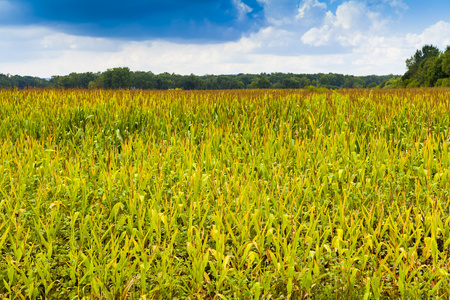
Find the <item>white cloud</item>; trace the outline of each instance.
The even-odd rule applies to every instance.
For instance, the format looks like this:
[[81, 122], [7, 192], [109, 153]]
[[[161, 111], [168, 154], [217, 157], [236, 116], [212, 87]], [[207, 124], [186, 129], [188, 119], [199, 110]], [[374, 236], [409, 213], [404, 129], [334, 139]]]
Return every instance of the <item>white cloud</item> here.
[[370, 11], [364, 3], [353, 1], [348, 2], [345, 2], [338, 7], [335, 14], [330, 11], [327, 12], [322, 26], [320, 27], [313, 27], [303, 35], [301, 39], [303, 43], [316, 46], [321, 46], [337, 42], [343, 46], [356, 46], [362, 35], [370, 35], [374, 32], [382, 32], [386, 22], [379, 13]]
[[301, 37], [302, 42], [309, 45], [320, 46], [327, 44], [331, 39], [333, 31], [330, 27], [331, 26], [327, 24], [320, 28], [316, 28], [316, 27], [311, 29]]
[[[127, 66], [134, 70], [151, 71], [155, 73], [168, 72], [182, 74], [231, 74], [242, 73], [279, 72], [308, 73], [329, 72], [358, 75], [379, 74], [402, 74], [405, 70], [405, 60], [425, 44], [433, 44], [443, 49], [450, 44], [450, 23], [441, 21], [427, 28], [421, 33], [413, 33], [402, 35], [387, 31], [388, 18], [363, 2], [349, 1], [340, 4], [335, 11], [327, 11], [326, 5], [318, 0], [303, 0], [300, 4], [292, 0], [257, 0], [265, 3], [270, 26], [261, 29], [257, 32], [243, 37], [237, 41], [217, 44], [197, 44], [181, 43], [159, 40], [136, 42], [122, 41], [110, 39], [74, 36], [43, 27], [30, 26], [24, 27], [0, 27], [0, 72], [44, 77], [67, 74], [71, 72], [103, 71], [111, 67]], [[244, 5], [241, 0], [234, 1], [244, 18], [249, 8]], [[402, 0], [383, 0], [386, 6], [401, 7]], [[0, 9], [6, 6], [6, 1], [0, 0]], [[305, 27], [311, 20], [315, 22], [314, 26]], [[283, 1], [283, 5], [277, 7], [278, 1]]]
[[[350, 53], [343, 54], [311, 55], [290, 55], [283, 52], [283, 48], [291, 48], [295, 43], [295, 36], [292, 32], [284, 31], [272, 26], [247, 37], [243, 37], [239, 41], [220, 44], [201, 45], [191, 44], [181, 44], [165, 41], [139, 42], [123, 42], [66, 35], [39, 28], [23, 30], [10, 30], [8, 35], [15, 35], [16, 39], [13, 46], [1, 47], [0, 70], [5, 73], [45, 77], [68, 74], [72, 72], [92, 72], [103, 71], [111, 67], [127, 66], [134, 70], [151, 71], [155, 73], [168, 72], [182, 74], [226, 74], [270, 72], [286, 72], [301, 73], [332, 72], [359, 75], [377, 73], [377, 74], [396, 73], [394, 69], [386, 69], [385, 62], [394, 65], [399, 61], [402, 68], [404, 64], [404, 56], [410, 54], [410, 50], [395, 54], [396, 48], [385, 48], [383, 40], [377, 41], [364, 47], [360, 46]], [[5, 34], [9, 30], [2, 29], [0, 34]], [[389, 59], [384, 58], [387, 54], [391, 55]], [[12, 52], [20, 47], [25, 48]], [[388, 44], [395, 44], [391, 40]]]
[[298, 19], [302, 19], [306, 17], [307, 15], [313, 8], [326, 9], [327, 7], [326, 3], [319, 2], [318, 0], [304, 0], [299, 3], [298, 12], [296, 18]]
[[[344, 41], [337, 41], [343, 44], [352, 44], [351, 52], [340, 56], [344, 61], [350, 74], [403, 74], [406, 70], [405, 60], [413, 55], [417, 49], [421, 48], [424, 44], [432, 44], [444, 50], [446, 46], [450, 44], [450, 23], [440, 21], [435, 24], [427, 28], [421, 34], [391, 35], [375, 35], [354, 34], [353, 39], [348, 36], [343, 36]], [[319, 40], [314, 41], [319, 42]]]
[[450, 45], [450, 23], [444, 22], [445, 21], [440, 21], [435, 24], [431, 26], [426, 29], [420, 34], [415, 34], [411, 33], [406, 36], [406, 40], [408, 40], [411, 45], [417, 48], [421, 47], [426, 44], [432, 44], [438, 47], [442, 50], [448, 45]]
[[401, 0], [384, 0], [382, 1], [388, 4], [392, 7], [394, 8], [398, 8], [403, 10], [407, 10], [409, 7], [408, 5]]
[[283, 25], [295, 23], [296, 19], [296, 10], [298, 9], [298, 5], [296, 0], [258, 0], [258, 2], [262, 3], [265, 8], [264, 11], [265, 17], [269, 24], [273, 26], [283, 26]]
[[331, 23], [337, 27], [341, 27], [342, 29], [349, 30], [349, 29], [353, 30], [362, 25], [366, 28], [368, 20], [364, 17], [368, 14], [365, 12], [365, 8], [363, 4], [358, 2], [346, 2], [339, 6], [336, 12], [336, 15], [328, 14], [329, 20], [327, 21]]
[[[367, 51], [342, 54], [314, 55], [280, 55], [280, 49], [293, 46], [294, 38], [293, 33], [281, 30], [274, 27], [270, 27], [247, 37], [243, 37], [239, 41], [220, 44], [201, 45], [191, 44], [181, 44], [165, 41], [139, 42], [123, 42], [66, 35], [40, 28], [21, 30], [10, 30], [9, 35], [17, 35], [15, 43], [32, 50], [20, 52], [13, 60], [6, 55], [0, 56], [0, 70], [4, 73], [49, 77], [53, 75], [63, 75], [72, 72], [92, 72], [103, 71], [111, 67], [127, 66], [134, 70], [151, 71], [155, 73], [168, 72], [182, 74], [223, 74], [277, 72], [312, 73], [322, 72], [326, 73], [331, 72], [355, 74], [385, 73], [382, 65], [359, 65], [353, 62], [367, 55]], [[11, 56], [15, 47], [10, 47], [8, 51]], [[5, 34], [8, 30], [2, 29], [1, 33]], [[4, 48], [0, 48], [1, 52], [6, 54]]]
[[240, 0], [233, 0], [233, 2], [235, 6], [238, 10], [239, 14], [239, 19], [244, 19], [247, 14], [251, 12], [252, 12], [252, 8], [248, 6]]
[[34, 53], [38, 55], [42, 52], [47, 51], [58, 51], [70, 49], [75, 49], [85, 51], [117, 51], [119, 42], [111, 39], [80, 36], [75, 36], [55, 31], [45, 27], [33, 26], [21, 26], [19, 27], [0, 27], [0, 35], [3, 41], [0, 45], [0, 49], [4, 57], [1, 58], [10, 60], [6, 56], [18, 51], [26, 51], [33, 50]]
[[0, 36], [2, 36], [2, 41], [0, 44], [0, 72], [6, 73], [47, 77], [53, 75], [70, 73], [71, 72], [99, 71], [104, 69], [96, 69], [97, 65], [102, 66], [98, 63], [103, 61], [103, 57], [111, 53], [117, 52], [121, 50], [121, 42], [109, 39], [75, 36], [62, 33], [44, 27], [28, 26], [21, 27], [0, 27]]

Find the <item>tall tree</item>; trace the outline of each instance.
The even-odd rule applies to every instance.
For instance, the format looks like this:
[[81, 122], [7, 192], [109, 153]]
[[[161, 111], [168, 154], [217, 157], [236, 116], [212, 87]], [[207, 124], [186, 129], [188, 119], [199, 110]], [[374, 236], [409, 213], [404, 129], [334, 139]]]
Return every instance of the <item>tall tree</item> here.
[[266, 76], [262, 76], [262, 77], [251, 83], [252, 87], [260, 89], [266, 89], [271, 87], [271, 83], [267, 78]]
[[410, 58], [406, 60], [407, 72], [403, 75], [402, 80], [407, 80], [416, 81], [420, 84], [424, 84], [426, 80], [427, 67], [428, 67], [432, 64], [428, 61], [437, 57], [441, 54], [438, 48], [432, 45], [424, 45], [421, 50], [417, 50], [415, 54]]
[[450, 76], [450, 46], [447, 46], [446, 50], [445, 51], [442, 56], [442, 71], [448, 76]]
[[131, 73], [129, 68], [128, 67], [124, 67], [122, 68], [117, 68], [109, 69], [103, 73], [102, 78], [103, 76], [103, 85], [102, 87], [109, 89], [129, 88], [130, 87], [131, 77]]

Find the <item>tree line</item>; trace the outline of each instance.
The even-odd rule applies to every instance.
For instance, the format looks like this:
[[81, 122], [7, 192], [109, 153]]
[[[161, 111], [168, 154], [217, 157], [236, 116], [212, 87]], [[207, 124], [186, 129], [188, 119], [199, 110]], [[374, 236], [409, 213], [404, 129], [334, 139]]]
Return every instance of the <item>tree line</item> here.
[[423, 87], [450, 87], [450, 45], [442, 52], [434, 45], [424, 45], [421, 49], [417, 50], [415, 54], [406, 60], [407, 71], [403, 76], [385, 75], [356, 76], [331, 73], [325, 74], [321, 73], [313, 74], [273, 73], [225, 75], [184, 75], [165, 73], [157, 74], [141, 71], [132, 71], [127, 67], [121, 67], [109, 69], [103, 72], [72, 73], [64, 76], [52, 76], [49, 80], [37, 77], [0, 74], [0, 88], [10, 88], [14, 87], [21, 88], [35, 87], [56, 88], [92, 88], [115, 89], [119, 88], [132, 89], [155, 89], [162, 90], [173, 89], [196, 90], [233, 89], [246, 89], [285, 88], [290, 89], [310, 87], [322, 87], [330, 89], [349, 88], [400, 88]]
[[436, 46], [430, 45], [425, 45], [420, 49], [416, 50], [415, 54], [406, 60], [407, 71], [403, 76], [392, 78], [383, 84], [382, 87], [395, 88], [431, 87], [450, 87], [450, 46], [447, 46], [445, 51], [441, 52]]
[[49, 86], [49, 84], [48, 80], [36, 77], [26, 76], [24, 76], [5, 74], [0, 73], [0, 88], [11, 88], [15, 87], [19, 88], [38, 87], [45, 87]]
[[330, 89], [349, 88], [401, 88], [424, 87], [450, 87], [450, 45], [442, 52], [434, 45], [425, 45], [412, 56], [406, 60], [407, 71], [403, 76], [385, 75], [356, 76], [331, 73], [325, 74], [321, 73], [313, 74], [273, 73], [225, 75], [183, 75], [166, 73], [156, 74], [151, 72], [137, 71], [133, 72], [128, 67], [121, 67], [109, 69], [103, 72], [72, 73], [64, 76], [52, 76], [49, 80], [37, 77], [0, 74], [0, 88], [27, 88], [31, 87], [58, 88], [93, 88], [114, 89], [118, 88], [133, 89], [156, 89], [161, 90], [174, 89], [193, 90], [236, 89], [244, 89], [255, 88], [260, 89], [271, 88], [290, 89], [310, 87], [322, 87]]
[[58, 88], [93, 88], [114, 89], [118, 88], [135, 89], [154, 89], [163, 90], [172, 89], [195, 90], [234, 89], [244, 89], [285, 88], [290, 89], [311, 87], [323, 87], [331, 89], [346, 88], [373, 88], [378, 87], [395, 76], [392, 75], [379, 76], [375, 75], [365, 76], [356, 76], [331, 73], [327, 74], [320, 73], [314, 74], [274, 73], [224, 75], [184, 75], [165, 73], [157, 74], [141, 71], [132, 71], [126, 67], [119, 67], [96, 73], [89, 72], [83, 73], [73, 73], [62, 76], [53, 76], [48, 80], [40, 78], [27, 76], [22, 77], [0, 74], [0, 88], [7, 88], [16, 87], [20, 88], [35, 87]]

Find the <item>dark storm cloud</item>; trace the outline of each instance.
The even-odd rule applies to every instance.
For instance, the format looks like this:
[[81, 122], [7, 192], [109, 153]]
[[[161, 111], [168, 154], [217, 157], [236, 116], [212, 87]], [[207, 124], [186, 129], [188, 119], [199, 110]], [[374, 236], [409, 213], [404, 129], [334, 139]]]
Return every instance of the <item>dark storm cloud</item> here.
[[166, 38], [183, 39], [214, 40], [218, 41], [238, 39], [244, 33], [257, 30], [264, 24], [264, 15], [263, 6], [256, 0], [244, 0], [240, 1], [226, 0], [213, 1], [203, 0], [170, 0], [166, 1], [144, 0], [54, 0], [20, 0], [11, 2], [21, 8], [22, 14], [16, 19], [15, 23], [28, 24], [38, 24], [53, 27], [59, 30], [72, 34], [140, 40], [151, 38]]

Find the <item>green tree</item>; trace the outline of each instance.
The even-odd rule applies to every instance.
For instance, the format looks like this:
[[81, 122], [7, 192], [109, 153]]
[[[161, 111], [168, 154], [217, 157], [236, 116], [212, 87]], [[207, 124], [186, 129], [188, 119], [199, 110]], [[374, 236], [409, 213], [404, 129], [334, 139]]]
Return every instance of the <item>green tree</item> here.
[[175, 88], [175, 85], [172, 79], [172, 75], [170, 73], [166, 72], [164, 73], [158, 74], [156, 77], [157, 89], [164, 90]]
[[132, 72], [131, 75], [131, 81], [130, 86], [139, 89], [155, 89], [157, 85], [155, 76], [152, 72], [148, 72], [138, 71], [136, 72]]
[[131, 73], [129, 68], [128, 67], [124, 67], [122, 68], [117, 68], [109, 69], [102, 74], [103, 80], [103, 87], [109, 89], [129, 88], [130, 87], [131, 79]]
[[450, 77], [446, 77], [448, 78], [444, 78], [438, 79], [435, 85], [437, 87], [450, 87]]
[[307, 86], [311, 85], [311, 80], [306, 77], [302, 77], [300, 78], [299, 79], [300, 83], [300, 87], [303, 88]]
[[242, 81], [244, 85], [244, 88], [250, 87], [250, 86], [257, 76], [253, 74], [243, 74], [241, 73], [237, 75], [237, 80]]
[[406, 80], [411, 79], [411, 82], [416, 81], [421, 85], [426, 85], [428, 68], [433, 64], [433, 60], [441, 54], [438, 48], [432, 45], [424, 45], [421, 50], [417, 50], [415, 54], [410, 58], [406, 60], [407, 72], [403, 75], [402, 80]]
[[270, 82], [267, 78], [268, 77], [264, 76], [260, 78], [253, 82], [252, 81], [252, 86], [254, 85], [255, 88], [262, 89], [266, 89], [271, 87], [271, 83]]
[[402, 84], [402, 78], [400, 77], [393, 77], [389, 79], [384, 81], [381, 85], [380, 87], [385, 89], [396, 88], [400, 88]]
[[446, 50], [445, 51], [442, 56], [442, 71], [448, 76], [450, 76], [450, 46], [447, 46]]
[[441, 54], [440, 56], [435, 57], [428, 60], [427, 62], [429, 62], [427, 67], [425, 81], [425, 86], [431, 87], [435, 86], [436, 83], [438, 79], [447, 77], [445, 73], [443, 72], [442, 67], [442, 62], [443, 58]]
[[193, 74], [192, 74], [188, 76], [184, 76], [181, 82], [182, 88], [185, 90], [190, 90], [201, 89], [203, 81], [198, 77]]
[[298, 77], [292, 77], [288, 78], [285, 78], [282, 83], [283, 88], [295, 89], [303, 87], [302, 83]]
[[97, 88], [97, 86], [95, 82], [94, 81], [90, 81], [92, 82], [89, 82], [88, 87], [88, 89], [93, 89]]
[[208, 75], [204, 80], [204, 88], [208, 90], [212, 90], [219, 89], [218, 81], [217, 77]]
[[327, 75], [323, 74], [324, 75], [321, 75], [319, 79], [320, 85], [325, 86], [329, 84], [329, 79]]

